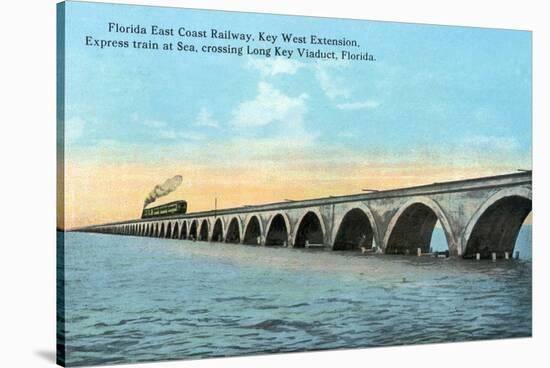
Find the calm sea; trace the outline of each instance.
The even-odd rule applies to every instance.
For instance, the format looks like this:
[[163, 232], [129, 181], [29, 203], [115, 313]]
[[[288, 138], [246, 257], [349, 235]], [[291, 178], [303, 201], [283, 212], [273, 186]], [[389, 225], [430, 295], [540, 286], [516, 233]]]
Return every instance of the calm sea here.
[[[67, 365], [90, 365], [158, 360], [200, 358], [265, 353], [458, 341], [531, 336], [531, 234], [529, 225], [523, 227], [516, 247], [524, 259], [517, 261], [478, 261], [406, 256], [363, 256], [357, 253], [306, 250], [80, 233], [65, 233], [65, 255], [66, 359]], [[436, 227], [433, 240], [435, 249], [445, 238]]]

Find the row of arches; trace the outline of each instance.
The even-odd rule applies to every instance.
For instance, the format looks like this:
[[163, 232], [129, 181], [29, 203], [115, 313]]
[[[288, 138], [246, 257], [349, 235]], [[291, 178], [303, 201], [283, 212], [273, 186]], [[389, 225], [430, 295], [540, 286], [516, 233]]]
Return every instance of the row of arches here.
[[[101, 232], [125, 235], [130, 235], [176, 239], [188, 239], [192, 240], [247, 244], [252, 245], [260, 245], [262, 240], [263, 229], [259, 217], [253, 214], [248, 221], [244, 229], [240, 220], [236, 217], [232, 218], [224, 235], [223, 223], [221, 217], [215, 220], [210, 238], [209, 223], [206, 219], [201, 220], [183, 221], [180, 226], [180, 222], [154, 222], [139, 224], [134, 224], [105, 228]], [[323, 230], [318, 215], [313, 212], [308, 212], [303, 218], [299, 226], [294, 247], [304, 247], [306, 243], [323, 243]], [[269, 223], [265, 244], [273, 246], [286, 246], [289, 242], [289, 220], [280, 213], [272, 217]]]
[[[481, 206], [464, 231], [462, 239], [454, 232], [441, 208], [433, 201], [426, 199], [415, 199], [404, 205], [394, 214], [384, 233], [378, 236], [375, 222], [370, 212], [358, 207], [349, 209], [341, 219], [335, 235], [332, 241], [332, 250], [355, 250], [363, 247], [369, 249], [378, 245], [388, 254], [415, 254], [419, 247], [423, 253], [431, 251], [432, 237], [436, 226], [440, 226], [443, 230], [448, 249], [462, 242], [464, 248], [462, 255], [469, 258], [478, 252], [482, 258], [490, 258], [492, 252], [497, 252], [500, 256], [505, 252], [512, 253], [520, 228], [531, 211], [531, 204], [530, 192], [523, 195], [501, 195]], [[103, 232], [111, 232], [119, 234], [232, 243], [240, 243], [253, 245], [305, 247], [312, 244], [322, 244], [327, 242], [325, 224], [317, 211], [308, 211], [300, 219], [294, 232], [291, 232], [289, 218], [283, 213], [274, 214], [267, 223], [265, 233], [258, 215], [252, 215], [244, 226], [236, 215], [230, 220], [226, 232], [221, 218], [216, 218], [211, 233], [207, 219], [178, 222], [131, 224], [117, 227]]]

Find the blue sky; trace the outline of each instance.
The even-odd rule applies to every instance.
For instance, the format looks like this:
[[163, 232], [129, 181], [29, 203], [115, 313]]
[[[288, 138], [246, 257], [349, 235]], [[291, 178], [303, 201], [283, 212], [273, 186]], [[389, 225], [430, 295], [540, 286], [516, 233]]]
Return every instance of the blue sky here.
[[[235, 151], [238, 145], [263, 141], [293, 149], [298, 144], [329, 155], [341, 149], [355, 154], [357, 160], [378, 155], [381, 162], [406, 161], [420, 151], [437, 160], [466, 164], [488, 159], [509, 159], [511, 164], [530, 167], [531, 137], [531, 36], [530, 32], [300, 17], [69, 2], [67, 13], [67, 53], [66, 116], [69, 146], [78, 158], [89, 159], [98, 147], [111, 147], [119, 160], [158, 160], [168, 153], [180, 158], [201, 156], [207, 143], [221, 151], [214, 159], [223, 161], [227, 156], [224, 150]], [[291, 59], [124, 49], [99, 49], [83, 45], [86, 34], [101, 39], [151, 39], [161, 42], [167, 38], [109, 33], [106, 26], [110, 20], [125, 25], [137, 24], [190, 29], [230, 29], [237, 32], [265, 31], [269, 33], [292, 32], [302, 35], [317, 34], [358, 40], [362, 49], [375, 55], [377, 61], [372, 63], [311, 61], [297, 58]], [[195, 39], [194, 44], [228, 44], [227, 40]], [[252, 155], [262, 155], [262, 149], [251, 147]]]
[[[283, 16], [90, 3], [68, 2], [66, 11], [65, 160], [69, 223], [95, 223], [114, 218], [127, 218], [139, 212], [143, 197], [157, 184], [179, 173], [185, 181], [172, 197], [187, 198], [192, 211], [210, 209], [215, 196], [221, 208], [280, 200], [355, 193], [364, 188], [386, 189], [449, 180], [506, 173], [531, 168], [531, 32], [305, 17]], [[193, 30], [251, 32], [255, 39], [250, 45], [266, 47], [257, 40], [259, 30], [273, 35], [288, 31], [298, 35], [353, 39], [376, 58], [376, 62], [326, 61], [298, 58], [260, 57], [124, 48], [100, 48], [85, 46], [86, 35], [96, 39], [168, 42], [185, 41], [197, 45], [229, 45], [225, 40], [108, 33], [109, 21], [125, 26], [134, 25]], [[339, 51], [344, 48], [306, 45]]]

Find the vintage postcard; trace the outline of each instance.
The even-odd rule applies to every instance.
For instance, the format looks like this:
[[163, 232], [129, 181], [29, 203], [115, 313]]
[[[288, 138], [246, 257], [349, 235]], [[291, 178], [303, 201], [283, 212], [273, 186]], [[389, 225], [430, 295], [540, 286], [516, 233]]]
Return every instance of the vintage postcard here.
[[57, 358], [60, 365], [75, 366], [202, 358], [528, 337], [532, 335], [532, 225], [531, 31], [279, 15], [68, 1], [58, 4], [57, 61], [58, 103]]

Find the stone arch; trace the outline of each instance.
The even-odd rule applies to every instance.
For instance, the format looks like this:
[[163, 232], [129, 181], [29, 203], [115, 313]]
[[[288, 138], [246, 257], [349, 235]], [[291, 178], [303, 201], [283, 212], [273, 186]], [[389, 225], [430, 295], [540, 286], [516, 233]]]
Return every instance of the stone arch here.
[[223, 223], [222, 218], [217, 218], [214, 225], [212, 232], [211, 240], [214, 242], [222, 242], [224, 238], [223, 235], [224, 234]]
[[165, 238], [171, 238], [172, 236], [172, 226], [171, 222], [168, 222], [167, 225], [165, 234]]
[[372, 213], [370, 218], [363, 209], [356, 207], [347, 210], [336, 226], [337, 230], [334, 235], [333, 246], [333, 250], [355, 250], [364, 247], [368, 249], [372, 248], [375, 242], [375, 232], [373, 224], [373, 220]]
[[198, 221], [197, 219], [193, 219], [191, 224], [188, 235], [188, 238], [191, 240], [196, 240], [198, 236]]
[[305, 247], [306, 243], [315, 244], [324, 243], [324, 239], [326, 232], [326, 230], [322, 215], [320, 213], [317, 209], [308, 209], [301, 217], [297, 224], [296, 231], [294, 232], [293, 243], [293, 247], [299, 248], [301, 247]]
[[443, 228], [450, 253], [454, 255], [458, 254], [458, 248], [456, 238], [449, 221], [446, 215], [438, 203], [431, 199], [426, 197], [415, 197], [405, 203], [399, 209], [393, 216], [386, 231], [383, 244], [385, 253], [398, 254], [409, 253], [416, 254], [417, 248], [421, 248], [422, 252], [428, 252], [430, 246], [433, 230], [438, 219]]
[[502, 258], [505, 252], [512, 254], [519, 231], [525, 219], [532, 210], [532, 193], [531, 189], [525, 188], [507, 188], [499, 191], [487, 199], [476, 211], [469, 221], [461, 237], [462, 245], [462, 255], [465, 257], [472, 257], [478, 252], [482, 258], [490, 258], [492, 251], [496, 253], [498, 258]]
[[251, 215], [248, 219], [245, 227], [243, 239], [243, 244], [261, 245], [263, 232], [262, 223], [260, 217], [257, 215]]
[[172, 239], [179, 239], [180, 237], [180, 232], [179, 223], [177, 220], [174, 224], [174, 226], [172, 234]]
[[164, 223], [161, 223], [159, 235], [158, 233], [158, 237], [163, 238], [165, 237], [165, 228]]
[[209, 224], [207, 219], [203, 219], [200, 225], [199, 231], [198, 240], [204, 241], [208, 241], [209, 229]]
[[226, 231], [225, 240], [226, 243], [240, 243], [242, 238], [242, 224], [240, 219], [237, 215], [230, 220], [230, 221]]
[[187, 221], [183, 221], [182, 223], [182, 227], [180, 233], [180, 239], [188, 239], [188, 223]]
[[290, 230], [290, 222], [286, 213], [282, 212], [278, 212], [270, 217], [267, 223], [266, 230], [266, 238], [265, 243], [267, 246], [276, 245], [280, 245], [287, 246], [289, 238]]
[[155, 228], [154, 232], [153, 237], [159, 237], [159, 223], [157, 223], [159, 222], [155, 223]]

